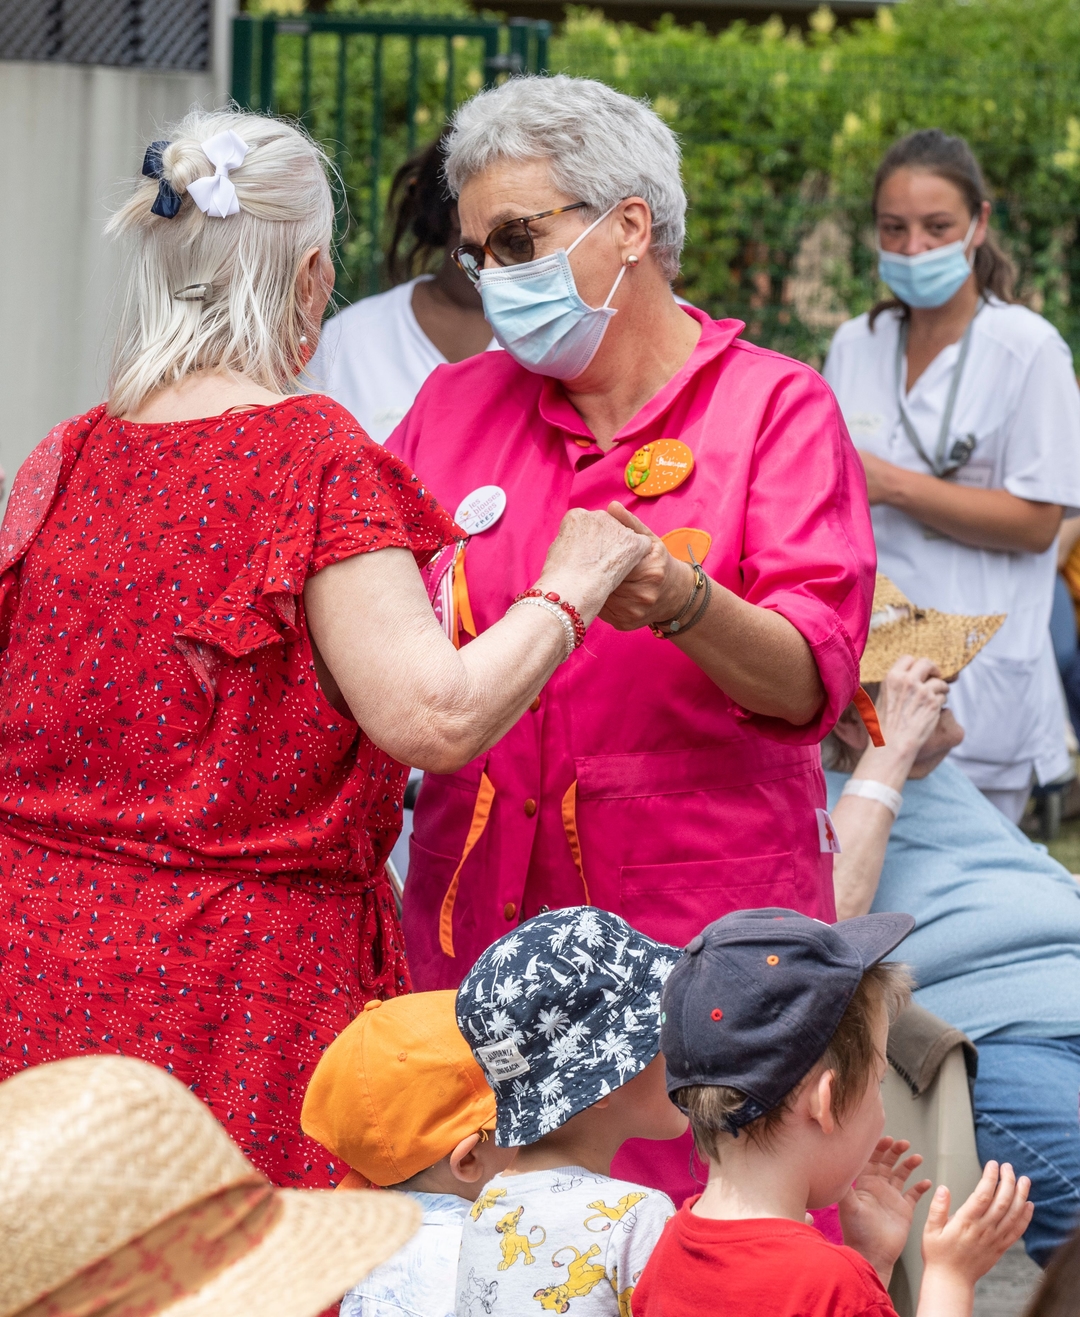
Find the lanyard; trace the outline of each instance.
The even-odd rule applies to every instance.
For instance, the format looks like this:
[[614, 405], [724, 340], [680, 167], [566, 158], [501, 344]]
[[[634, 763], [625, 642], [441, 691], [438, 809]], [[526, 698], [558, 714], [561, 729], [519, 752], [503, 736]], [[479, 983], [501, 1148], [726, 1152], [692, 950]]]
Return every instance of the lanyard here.
[[900, 419], [909, 440], [921, 458], [937, 478], [944, 478], [954, 474], [970, 460], [976, 441], [974, 435], [969, 434], [958, 439], [946, 457], [946, 447], [960, 384], [969, 349], [975, 318], [973, 317], [964, 334], [952, 376], [944, 410], [934, 458], [928, 456], [905, 409], [903, 369], [908, 337], [908, 326], [906, 321], [900, 326], [896, 359], [896, 384]]

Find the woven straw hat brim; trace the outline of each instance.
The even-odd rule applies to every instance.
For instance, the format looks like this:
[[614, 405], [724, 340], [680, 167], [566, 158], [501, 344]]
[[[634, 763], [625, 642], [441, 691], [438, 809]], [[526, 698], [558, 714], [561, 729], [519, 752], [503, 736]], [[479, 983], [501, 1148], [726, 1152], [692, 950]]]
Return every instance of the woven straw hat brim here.
[[[860, 664], [860, 679], [862, 683], [882, 681], [898, 658], [905, 655], [928, 658], [938, 666], [944, 679], [951, 680], [970, 662], [999, 630], [1007, 615], [963, 615], [939, 612], [931, 609], [917, 609], [911, 617], [894, 620], [871, 631]], [[876, 593], [875, 608], [881, 606]]]
[[255, 1248], [206, 1284], [199, 1292], [158, 1311], [168, 1317], [236, 1317], [244, 1312], [262, 1317], [316, 1317], [407, 1242], [421, 1224], [422, 1214], [414, 1200], [394, 1191], [279, 1191], [282, 1213], [268, 1234]]

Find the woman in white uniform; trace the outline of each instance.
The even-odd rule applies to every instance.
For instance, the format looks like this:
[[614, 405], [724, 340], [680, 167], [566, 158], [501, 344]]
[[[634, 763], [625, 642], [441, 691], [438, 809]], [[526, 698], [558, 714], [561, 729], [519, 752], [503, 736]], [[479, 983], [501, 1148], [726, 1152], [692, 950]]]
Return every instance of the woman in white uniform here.
[[953, 757], [974, 784], [1015, 823], [1022, 815], [1033, 781], [1050, 782], [1068, 772], [1063, 704], [1049, 630], [1056, 561], [1055, 542], [1062, 516], [1080, 507], [1080, 400], [1069, 347], [1048, 321], [1012, 300], [1013, 271], [989, 229], [991, 207], [980, 168], [964, 140], [929, 129], [902, 138], [885, 155], [874, 179], [873, 206], [879, 249], [879, 274], [896, 298], [839, 327], [823, 370], [837, 397], [866, 469], [880, 567], [905, 593], [940, 611], [1009, 615], [1001, 630], [955, 682], [949, 703], [967, 735]]
[[[460, 241], [456, 208], [442, 177], [442, 137], [401, 167], [392, 184], [388, 209], [392, 232], [386, 263], [391, 289], [359, 301], [332, 317], [323, 327], [319, 345], [307, 371], [308, 385], [330, 396], [352, 413], [375, 442], [383, 443], [405, 415], [424, 381], [438, 365], [463, 360], [494, 345], [477, 291], [448, 254]], [[434, 274], [426, 272], [441, 252], [443, 260]]]

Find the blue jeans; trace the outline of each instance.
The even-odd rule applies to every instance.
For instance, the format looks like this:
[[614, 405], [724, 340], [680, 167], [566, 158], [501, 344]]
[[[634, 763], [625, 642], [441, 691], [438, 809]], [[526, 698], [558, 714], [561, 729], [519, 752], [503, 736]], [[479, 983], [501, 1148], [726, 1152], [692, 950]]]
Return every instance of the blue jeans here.
[[1080, 1037], [1058, 1038], [1007, 1037], [985, 1038], [978, 1043], [979, 1060], [974, 1099], [977, 1144], [980, 1161], [1011, 1162], [1017, 1174], [1030, 1176], [1035, 1213], [1024, 1240], [1027, 1253], [1044, 1268], [1056, 1248], [1080, 1222]]
[[1050, 622], [1050, 630], [1055, 656], [1059, 670], [1063, 676], [1077, 656], [1078, 648], [1077, 618], [1069, 588], [1060, 573], [1055, 576], [1053, 600]]

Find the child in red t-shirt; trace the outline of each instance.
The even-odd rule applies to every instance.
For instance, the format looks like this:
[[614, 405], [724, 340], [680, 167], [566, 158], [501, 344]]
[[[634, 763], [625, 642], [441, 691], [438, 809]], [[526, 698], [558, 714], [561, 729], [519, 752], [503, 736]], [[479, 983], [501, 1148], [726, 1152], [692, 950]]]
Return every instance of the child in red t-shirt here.
[[[689, 944], [664, 989], [661, 1039], [670, 1096], [689, 1116], [698, 1152], [710, 1164], [707, 1187], [668, 1222], [631, 1299], [633, 1317], [698, 1317], [707, 1312], [764, 1317], [896, 1317], [885, 1287], [908, 1235], [915, 1205], [931, 1184], [923, 1180], [904, 1193], [904, 1183], [923, 1159], [904, 1155], [910, 1145], [883, 1136], [884, 1114], [880, 1092], [889, 1022], [909, 997], [910, 981], [903, 966], [879, 963], [915, 925], [907, 914], [871, 914], [830, 926], [787, 910], [741, 911], [713, 923]], [[1032, 1216], [1026, 1176], [1017, 1181], [1010, 1166], [988, 1162], [977, 1189], [950, 1220], [948, 1188], [937, 1188], [923, 1235], [924, 1272], [917, 1317], [971, 1317], [975, 1283], [1023, 1233]], [[830, 1244], [806, 1220], [807, 1210], [839, 1201], [847, 1247]]]

